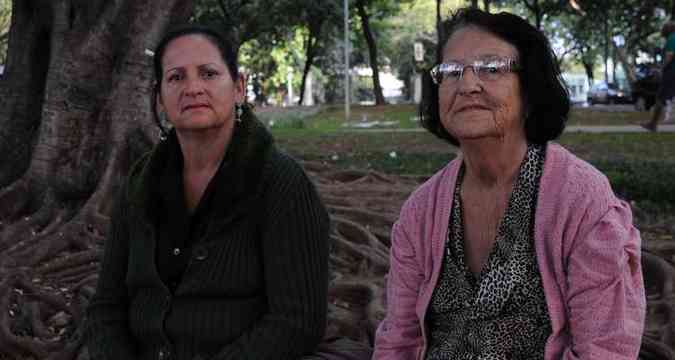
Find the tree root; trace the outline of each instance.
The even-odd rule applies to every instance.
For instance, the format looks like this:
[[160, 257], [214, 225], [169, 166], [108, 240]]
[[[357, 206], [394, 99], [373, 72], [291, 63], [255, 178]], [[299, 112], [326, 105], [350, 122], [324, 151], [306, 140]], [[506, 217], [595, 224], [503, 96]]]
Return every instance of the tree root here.
[[[110, 192], [109, 183], [98, 187], [95, 194], [75, 212], [62, 206], [48, 196], [42, 207], [29, 211], [34, 204], [25, 203], [11, 209], [22, 213], [21, 218], [11, 215], [6, 208], [0, 209], [0, 289], [0, 354], [8, 354], [15, 359], [86, 360], [88, 356], [82, 341], [82, 324], [86, 307], [94, 293], [103, 240], [107, 230]], [[320, 162], [303, 162], [316, 185], [332, 217], [328, 323], [325, 338], [346, 337], [359, 342], [373, 344], [375, 331], [385, 314], [384, 287], [389, 264], [390, 230], [403, 203], [421, 178], [406, 178], [359, 170], [338, 170]], [[642, 263], [648, 294], [647, 325], [639, 358], [648, 360], [675, 359], [675, 293], [675, 271], [672, 264], [658, 249], [673, 249], [665, 245], [643, 252]], [[19, 196], [3, 191], [0, 198], [10, 199]], [[109, 182], [115, 174], [110, 172], [103, 177]]]
[[[90, 219], [96, 219], [98, 215], [86, 213], [94, 206], [83, 206], [77, 214], [61, 205], [48, 193], [44, 193], [41, 206], [31, 213], [27, 212], [28, 206], [21, 207], [22, 217], [5, 213], [6, 217], [0, 219], [4, 223], [0, 233], [0, 348], [0, 354], [7, 354], [17, 359], [58, 359], [69, 360], [77, 358], [82, 349], [81, 328], [84, 312], [93, 291], [93, 284], [97, 277], [98, 265], [101, 250], [94, 247], [97, 240], [101, 239], [107, 225], [93, 225]], [[3, 196], [11, 197], [10, 193], [4, 192]]]

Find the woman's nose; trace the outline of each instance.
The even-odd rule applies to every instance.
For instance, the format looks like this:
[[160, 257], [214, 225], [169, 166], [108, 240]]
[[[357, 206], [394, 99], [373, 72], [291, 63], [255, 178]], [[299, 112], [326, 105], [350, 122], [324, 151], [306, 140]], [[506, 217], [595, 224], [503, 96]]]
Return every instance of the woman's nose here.
[[482, 81], [477, 77], [472, 67], [467, 66], [464, 70], [459, 80], [458, 79], [457, 89], [460, 94], [468, 94], [483, 91], [483, 85]]
[[198, 77], [189, 77], [186, 82], [186, 85], [184, 91], [185, 95], [194, 96], [204, 93], [204, 89], [202, 80]]

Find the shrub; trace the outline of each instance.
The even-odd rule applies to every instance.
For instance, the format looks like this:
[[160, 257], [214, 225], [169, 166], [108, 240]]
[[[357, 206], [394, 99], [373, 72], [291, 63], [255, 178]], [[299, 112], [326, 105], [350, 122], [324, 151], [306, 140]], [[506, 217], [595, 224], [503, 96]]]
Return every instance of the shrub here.
[[606, 160], [592, 161], [593, 165], [606, 174], [615, 192], [620, 196], [627, 199], [639, 201], [649, 201], [661, 205], [675, 204], [675, 192], [673, 188], [675, 185], [675, 162], [671, 161], [651, 160], [642, 161], [622, 159]]

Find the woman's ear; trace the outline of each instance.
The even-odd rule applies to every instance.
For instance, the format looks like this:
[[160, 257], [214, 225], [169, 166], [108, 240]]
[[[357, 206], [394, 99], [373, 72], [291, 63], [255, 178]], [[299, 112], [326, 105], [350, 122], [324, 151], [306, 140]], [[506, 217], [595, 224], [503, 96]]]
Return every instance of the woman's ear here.
[[155, 108], [156, 112], [158, 115], [164, 112], [165, 110], [161, 100], [161, 96], [157, 93], [155, 91], [154, 99], [155, 97]]

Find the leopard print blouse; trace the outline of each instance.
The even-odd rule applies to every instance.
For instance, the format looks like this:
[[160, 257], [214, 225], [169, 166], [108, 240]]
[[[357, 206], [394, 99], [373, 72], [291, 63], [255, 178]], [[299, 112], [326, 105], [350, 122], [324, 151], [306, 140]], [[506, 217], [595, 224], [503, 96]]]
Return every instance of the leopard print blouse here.
[[543, 146], [529, 145], [504, 216], [499, 226], [497, 239], [480, 274], [474, 275], [464, 261], [462, 210], [460, 192], [464, 171], [464, 165], [460, 170], [454, 193], [454, 198], [443, 265], [427, 314], [428, 339], [427, 360], [448, 359], [458, 360], [465, 359], [543, 359], [546, 340], [552, 332], [534, 247], [534, 218], [539, 182], [543, 169], [545, 150]]

